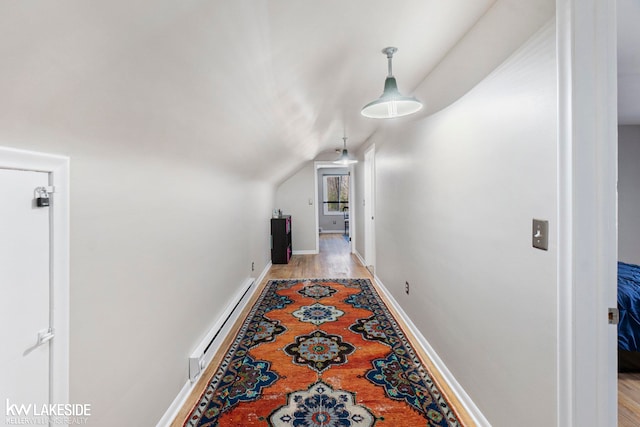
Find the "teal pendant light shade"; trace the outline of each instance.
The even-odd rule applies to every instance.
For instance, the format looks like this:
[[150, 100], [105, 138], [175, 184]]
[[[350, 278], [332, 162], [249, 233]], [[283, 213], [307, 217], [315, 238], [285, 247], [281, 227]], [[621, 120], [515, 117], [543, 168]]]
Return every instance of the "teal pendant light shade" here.
[[381, 97], [369, 103], [362, 108], [361, 113], [363, 116], [371, 118], [389, 118], [400, 117], [412, 114], [422, 109], [422, 103], [414, 97], [404, 96], [398, 90], [396, 80], [392, 72], [392, 59], [393, 55], [398, 49], [394, 47], [387, 47], [381, 51], [388, 56], [388, 75], [385, 81], [384, 91]]
[[347, 136], [343, 137], [343, 149], [341, 155], [333, 162], [334, 164], [347, 165], [353, 164], [359, 162], [355, 159], [351, 158], [348, 153], [346, 146], [346, 144]]

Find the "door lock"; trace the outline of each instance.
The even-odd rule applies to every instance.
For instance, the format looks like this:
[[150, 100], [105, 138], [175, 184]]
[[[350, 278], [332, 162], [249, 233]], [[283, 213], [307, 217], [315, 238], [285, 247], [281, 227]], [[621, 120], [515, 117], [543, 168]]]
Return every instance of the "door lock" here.
[[35, 196], [36, 202], [37, 207], [47, 207], [50, 205], [50, 201], [49, 192], [46, 187], [38, 187], [33, 191], [35, 192]]

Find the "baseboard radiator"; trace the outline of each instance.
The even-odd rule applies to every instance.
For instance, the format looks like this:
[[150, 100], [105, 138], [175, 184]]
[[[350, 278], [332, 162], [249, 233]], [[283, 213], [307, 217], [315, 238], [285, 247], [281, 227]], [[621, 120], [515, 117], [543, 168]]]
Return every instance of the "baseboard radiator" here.
[[249, 292], [256, 282], [254, 278], [249, 278], [244, 283], [227, 306], [224, 311], [194, 351], [189, 358], [189, 378], [192, 383], [198, 378], [211, 361], [219, 346], [240, 314], [241, 308], [248, 298]]

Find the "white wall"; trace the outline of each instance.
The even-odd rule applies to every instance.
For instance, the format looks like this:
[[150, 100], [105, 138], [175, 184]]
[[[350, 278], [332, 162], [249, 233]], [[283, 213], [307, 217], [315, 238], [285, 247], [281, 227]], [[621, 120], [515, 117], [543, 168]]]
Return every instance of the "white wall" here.
[[276, 187], [269, 182], [259, 181], [251, 181], [247, 187], [247, 193], [248, 199], [252, 205], [245, 213], [243, 220], [243, 224], [249, 227], [245, 235], [249, 249], [249, 257], [251, 261], [255, 262], [255, 269], [252, 273], [252, 277], [257, 277], [262, 271], [271, 258], [269, 237], [265, 238], [263, 236], [270, 236], [270, 220], [275, 203], [275, 195]]
[[[92, 404], [91, 426], [155, 425], [187, 380], [188, 356], [226, 306], [237, 287], [249, 276], [259, 274], [269, 261], [269, 219], [275, 203], [275, 185], [251, 180], [246, 170], [225, 158], [223, 150], [213, 156], [198, 149], [199, 145], [219, 144], [208, 137], [194, 138], [186, 131], [192, 128], [181, 109], [190, 96], [170, 98], [175, 117], [162, 116], [156, 100], [166, 92], [136, 93], [147, 81], [148, 73], [129, 70], [124, 88], [117, 72], [97, 75], [89, 70], [77, 71], [73, 65], [91, 63], [81, 52], [78, 56], [39, 55], [42, 44], [21, 44], [16, 41], [46, 38], [44, 33], [25, 31], [0, 41], [2, 50], [16, 43], [11, 67], [1, 67], [0, 78], [0, 145], [66, 155], [71, 158], [70, 402]], [[83, 40], [83, 32], [73, 32], [74, 37], [56, 39], [61, 53], [70, 44]], [[225, 141], [224, 146], [239, 146], [242, 141]], [[98, 62], [109, 70], [110, 62]], [[121, 58], [119, 66], [131, 65]], [[257, 271], [251, 272], [252, 260]]]
[[640, 141], [640, 126], [619, 126], [618, 131], [619, 178], [618, 185], [618, 196], [619, 220], [618, 248], [620, 261], [636, 264], [640, 264]]
[[268, 241], [267, 229], [255, 234], [257, 218], [250, 218], [245, 212], [261, 212], [262, 224], [268, 223], [270, 205], [259, 199], [254, 204], [251, 183], [208, 168], [177, 164], [168, 159], [148, 161], [141, 158], [113, 158], [76, 156], [72, 153], [71, 330], [71, 401], [93, 403], [92, 425], [146, 425], [159, 418], [187, 379], [187, 357], [226, 305], [238, 285], [251, 274], [251, 260], [262, 270], [267, 261], [266, 245], [251, 254], [249, 239]]
[[[314, 189], [315, 181], [314, 177], [316, 172], [313, 161], [308, 161], [300, 170], [278, 186], [275, 195], [276, 208], [281, 209], [284, 214], [290, 214], [292, 217], [292, 241], [293, 251], [316, 251], [316, 235], [317, 231], [316, 226], [315, 211], [317, 202]], [[309, 200], [312, 200], [312, 205], [309, 204]]]
[[[436, 114], [415, 122], [385, 122], [371, 140], [376, 146], [376, 192], [377, 274], [409, 315], [459, 382], [494, 427], [556, 425], [556, 369], [557, 252], [555, 228], [557, 224], [557, 129], [555, 37], [554, 25], [550, 23], [496, 70], [455, 103]], [[549, 252], [531, 248], [531, 218], [549, 219], [551, 234]], [[405, 280], [411, 284], [411, 295], [404, 294]]]
[[187, 379], [187, 357], [226, 305], [238, 286], [251, 274], [251, 262], [255, 261], [258, 274], [268, 261], [268, 221], [273, 200], [273, 189], [264, 184], [259, 185], [216, 170], [215, 165], [184, 164], [158, 151], [149, 156], [126, 155], [105, 145], [91, 147], [92, 141], [84, 141], [86, 149], [57, 142], [71, 136], [58, 134], [45, 143], [22, 143], [0, 136], [0, 144], [71, 155], [71, 305], [70, 398], [73, 403], [92, 403], [91, 426], [134, 425], [152, 425], [160, 418]]

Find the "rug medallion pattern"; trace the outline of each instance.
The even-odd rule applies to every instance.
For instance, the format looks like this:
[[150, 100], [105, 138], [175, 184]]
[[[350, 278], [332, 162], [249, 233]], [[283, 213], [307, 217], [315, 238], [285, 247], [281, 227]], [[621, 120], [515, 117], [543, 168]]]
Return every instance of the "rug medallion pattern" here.
[[300, 322], [308, 322], [318, 326], [326, 322], [334, 322], [345, 313], [333, 306], [327, 306], [320, 303], [316, 303], [310, 306], [304, 306], [292, 313], [294, 317], [298, 318]]
[[341, 336], [327, 334], [319, 329], [310, 334], [296, 337], [294, 343], [290, 344], [284, 348], [284, 352], [293, 357], [293, 363], [300, 365], [306, 365], [320, 374], [332, 365], [344, 364], [348, 361], [346, 356], [354, 352], [355, 346], [343, 341]]
[[458, 427], [462, 425], [417, 355], [404, 333], [368, 279], [304, 279], [300, 280], [273, 280], [268, 283], [255, 303], [184, 425], [217, 427], [234, 426], [294, 427], [392, 427], [401, 426]]

